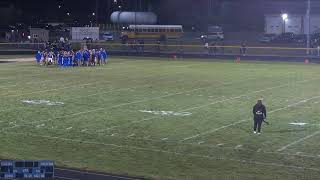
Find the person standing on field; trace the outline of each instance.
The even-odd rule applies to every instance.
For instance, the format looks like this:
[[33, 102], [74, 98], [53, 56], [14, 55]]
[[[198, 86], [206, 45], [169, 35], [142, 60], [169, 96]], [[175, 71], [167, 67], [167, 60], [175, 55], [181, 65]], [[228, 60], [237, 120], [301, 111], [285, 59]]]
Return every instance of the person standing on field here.
[[267, 115], [266, 108], [262, 103], [262, 99], [259, 99], [255, 105], [253, 106], [253, 110], [252, 110], [254, 118], [254, 124], [253, 131], [254, 129], [254, 134], [258, 133], [259, 135], [261, 132], [261, 130], [262, 122], [266, 119]]

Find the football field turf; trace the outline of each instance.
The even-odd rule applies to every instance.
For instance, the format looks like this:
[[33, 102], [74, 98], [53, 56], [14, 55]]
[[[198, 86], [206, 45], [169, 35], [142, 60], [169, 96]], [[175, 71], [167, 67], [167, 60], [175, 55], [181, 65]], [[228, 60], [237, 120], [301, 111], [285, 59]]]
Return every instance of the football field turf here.
[[[165, 59], [145, 58], [112, 58], [107, 66], [70, 68], [44, 67], [38, 66], [31, 62], [0, 64], [0, 140], [0, 159], [53, 159], [57, 165], [157, 179], [277, 179], [318, 179], [320, 175], [320, 65], [316, 64], [289, 63], [245, 62], [238, 64], [228, 61], [204, 62], [195, 59], [188, 61], [174, 61]], [[264, 124], [261, 136], [252, 133], [252, 107], [261, 96], [267, 108], [269, 126]]]

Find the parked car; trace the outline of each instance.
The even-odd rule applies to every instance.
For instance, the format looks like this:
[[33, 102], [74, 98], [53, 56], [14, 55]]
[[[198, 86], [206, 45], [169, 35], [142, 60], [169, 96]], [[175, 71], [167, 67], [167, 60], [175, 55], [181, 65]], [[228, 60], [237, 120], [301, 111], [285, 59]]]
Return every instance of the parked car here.
[[294, 33], [290, 32], [286, 32], [288, 33], [283, 33], [275, 38], [274, 41], [278, 42], [289, 43], [294, 42], [294, 35], [295, 37]]
[[264, 34], [259, 40], [259, 42], [264, 43], [268, 43], [273, 41], [277, 36], [276, 34]]
[[311, 35], [311, 42], [314, 43], [318, 44], [320, 41], [320, 33], [315, 33]]
[[219, 41], [224, 40], [224, 33], [222, 32], [208, 32], [208, 33], [201, 35], [201, 39], [204, 43], [205, 42], [209, 40], [215, 40]]
[[90, 40], [92, 43], [93, 39], [94, 38], [89, 37], [85, 37], [85, 38], [82, 39], [89, 42]]
[[294, 42], [299, 43], [306, 43], [307, 42], [307, 38], [306, 35], [300, 34], [302, 35], [295, 35], [294, 38]]
[[104, 40], [109, 41], [113, 41], [114, 39], [114, 38], [113, 34], [109, 32], [105, 32], [102, 37], [103, 39]]

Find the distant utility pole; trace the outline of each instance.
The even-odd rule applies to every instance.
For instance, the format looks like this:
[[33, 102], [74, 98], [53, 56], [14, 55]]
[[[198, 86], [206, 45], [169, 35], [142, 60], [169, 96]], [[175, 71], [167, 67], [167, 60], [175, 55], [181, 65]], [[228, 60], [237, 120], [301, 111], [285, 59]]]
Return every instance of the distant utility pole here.
[[139, 0], [139, 11], [143, 11], [142, 8], [142, 0]]
[[213, 1], [209, 0], [207, 2], [207, 18], [206, 31], [208, 35], [208, 27], [210, 23], [211, 13], [211, 9], [212, 11], [211, 6], [212, 2]]
[[307, 4], [307, 8], [306, 15], [308, 25], [307, 28], [308, 28], [307, 31], [307, 53], [309, 56], [310, 52], [310, 26], [311, 28], [310, 23], [310, 16], [311, 6], [311, 2], [312, 1], [308, 0]]
[[96, 26], [98, 26], [98, 22], [99, 12], [99, 0], [96, 0], [95, 6], [96, 4], [95, 11], [95, 16]]

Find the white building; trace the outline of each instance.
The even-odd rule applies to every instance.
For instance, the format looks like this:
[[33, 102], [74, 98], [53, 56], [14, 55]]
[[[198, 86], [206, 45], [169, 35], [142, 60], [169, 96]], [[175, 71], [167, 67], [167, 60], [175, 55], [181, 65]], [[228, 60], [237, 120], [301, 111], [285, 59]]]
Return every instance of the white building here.
[[85, 38], [92, 38], [92, 40], [99, 40], [99, 27], [72, 27], [71, 32], [72, 40], [83, 40]]
[[30, 28], [30, 34], [32, 43], [33, 42], [48, 42], [49, 40], [49, 30], [44, 29], [40, 28]]
[[[280, 34], [286, 32], [291, 32], [295, 34], [306, 34], [308, 33], [309, 23], [308, 25], [308, 20], [305, 15], [292, 14], [288, 14], [288, 15], [287, 19], [283, 20], [281, 14], [267, 14], [269, 15], [265, 15], [265, 33], [268, 34]], [[320, 15], [311, 15], [310, 18], [310, 33], [319, 32], [320, 32]]]
[[[310, 13], [310, 25], [306, 16], [308, 4], [308, 0], [273, 0], [275, 1], [267, 0], [260, 0], [263, 4], [263, 8], [265, 16], [265, 33], [269, 33], [280, 34], [284, 32], [292, 32], [296, 34], [308, 34], [310, 26], [310, 33], [316, 32], [320, 32], [320, 15], [319, 11], [320, 7], [320, 0], [311, 0]], [[284, 21], [282, 16], [285, 12], [288, 15], [287, 20]]]

